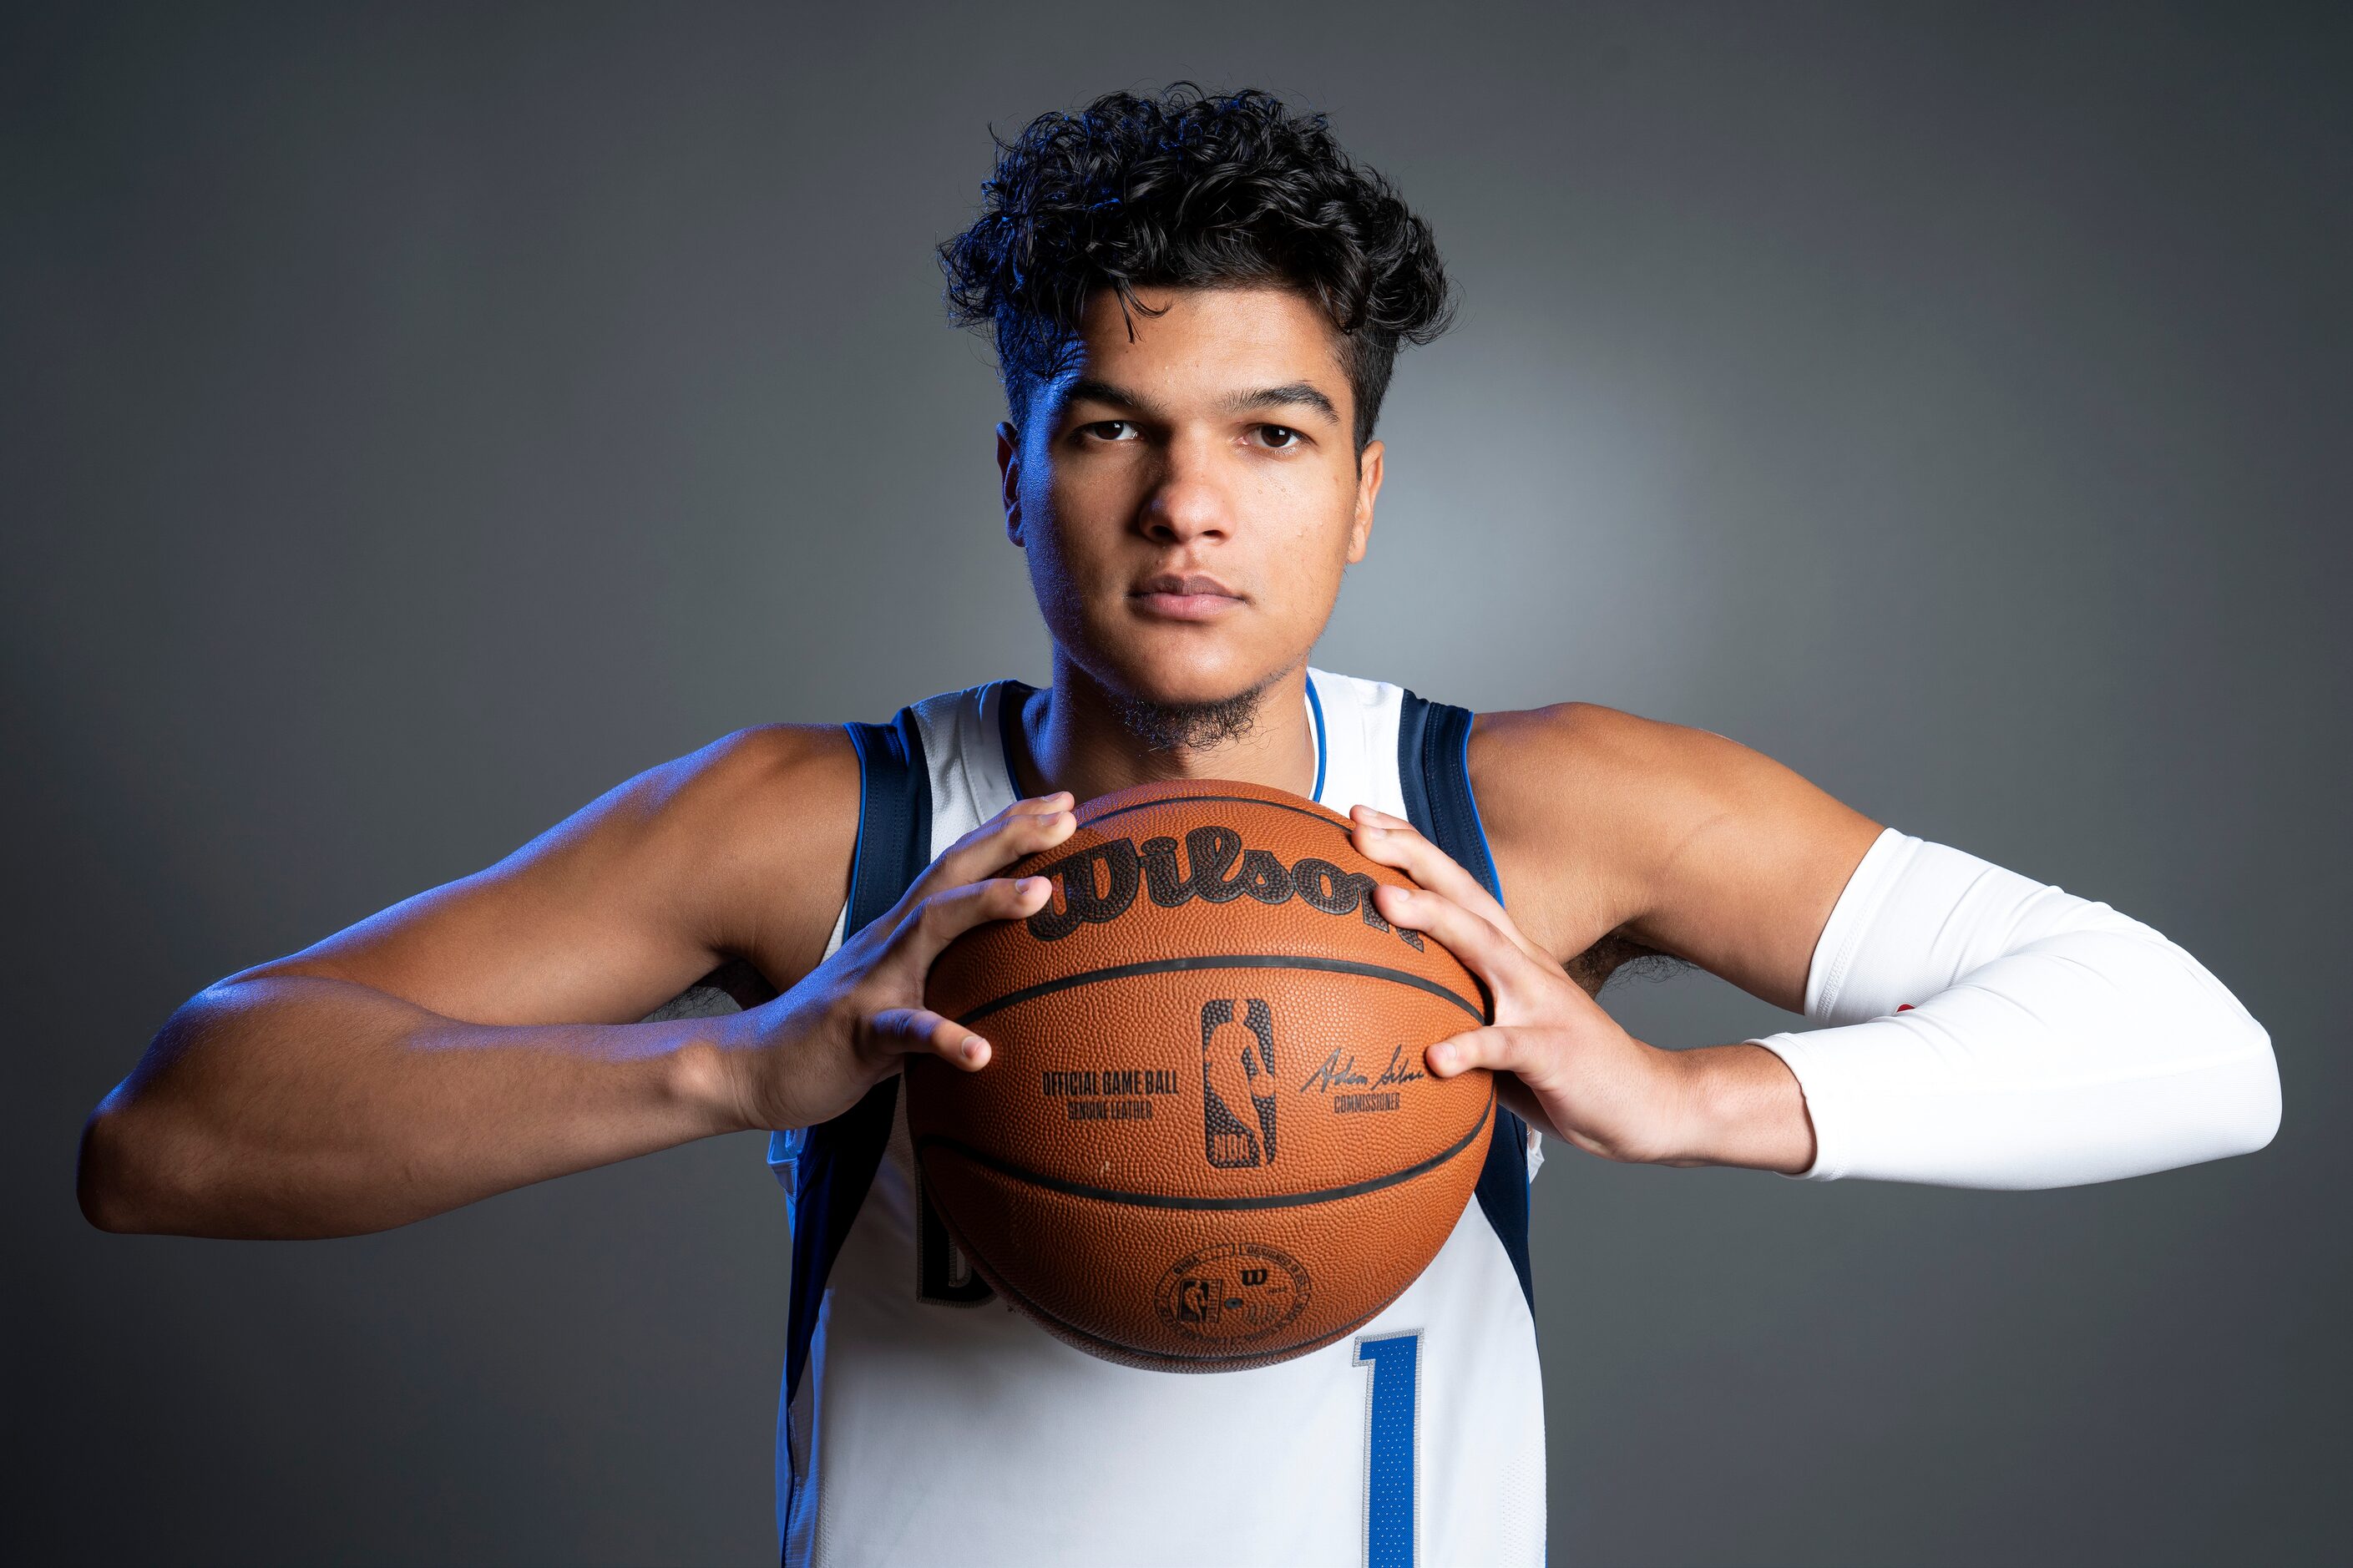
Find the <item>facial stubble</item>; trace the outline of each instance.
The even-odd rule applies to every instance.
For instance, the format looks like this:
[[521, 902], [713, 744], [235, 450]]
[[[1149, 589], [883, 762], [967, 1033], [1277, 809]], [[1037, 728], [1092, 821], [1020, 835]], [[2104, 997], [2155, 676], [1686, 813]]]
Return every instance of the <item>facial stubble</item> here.
[[1231, 697], [1199, 702], [1177, 703], [1157, 701], [1112, 690], [1106, 693], [1120, 721], [1139, 744], [1151, 752], [1207, 752], [1248, 734], [1253, 727], [1265, 693], [1282, 677], [1282, 671]]

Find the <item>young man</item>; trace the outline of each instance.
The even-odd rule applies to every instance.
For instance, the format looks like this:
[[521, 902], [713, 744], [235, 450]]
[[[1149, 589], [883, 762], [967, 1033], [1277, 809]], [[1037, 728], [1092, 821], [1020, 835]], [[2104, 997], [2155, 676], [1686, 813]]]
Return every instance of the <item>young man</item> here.
[[[712, 1134], [764, 1128], [795, 1206], [795, 1299], [776, 1458], [780, 1529], [794, 1563], [1197, 1561], [1211, 1539], [1222, 1562], [1537, 1563], [1544, 1555], [1543, 1431], [1525, 1254], [1525, 1190], [1545, 1134], [1608, 1159], [2013, 1188], [2101, 1181], [2261, 1148], [2277, 1125], [2278, 1083], [2266, 1034], [2193, 959], [2143, 924], [1956, 851], [1883, 830], [1769, 760], [1719, 737], [1581, 704], [1478, 717], [1307, 666], [1346, 568], [1366, 554], [1386, 460], [1373, 428], [1396, 349], [1441, 329], [1448, 289], [1428, 228], [1309, 119], [1262, 95], [1172, 94], [1043, 117], [1002, 152], [981, 218], [943, 250], [956, 312], [994, 328], [1010, 412], [997, 431], [1005, 515], [1054, 642], [1051, 688], [997, 682], [917, 703], [893, 728], [772, 725], [743, 731], [623, 784], [500, 864], [212, 986], [179, 1008], [85, 1132], [83, 1207], [104, 1228], [247, 1237], [340, 1236], [406, 1223], [516, 1186]], [[1353, 814], [1358, 847], [1428, 890], [1383, 889], [1380, 914], [1443, 941], [1490, 985], [1495, 1023], [1430, 1048], [1431, 1072], [1497, 1068], [1513, 1120], [1453, 1235], [1420, 1279], [1357, 1336], [1275, 1367], [1192, 1378], [1125, 1368], [1073, 1351], [987, 1298], [925, 1212], [892, 1086], [909, 1053], [988, 1072], [988, 1042], [922, 1006], [928, 962], [961, 931], [1042, 908], [1050, 882], [997, 874], [1071, 833], [1074, 804], [1139, 781], [1200, 775], [1280, 785]], [[1689, 960], [1827, 1028], [1672, 1052], [1630, 1037], [1592, 999], [1614, 966], [1646, 952]]]

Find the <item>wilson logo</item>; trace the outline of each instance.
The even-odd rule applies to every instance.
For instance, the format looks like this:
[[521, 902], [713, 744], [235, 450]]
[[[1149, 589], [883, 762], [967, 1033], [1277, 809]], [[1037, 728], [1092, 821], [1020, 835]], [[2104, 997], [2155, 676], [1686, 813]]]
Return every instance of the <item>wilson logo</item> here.
[[1130, 838], [1110, 839], [1048, 864], [1040, 873], [1060, 884], [1061, 899], [1027, 919], [1027, 930], [1040, 942], [1057, 942], [1087, 924], [1110, 923], [1133, 907], [1140, 892], [1159, 908], [1174, 909], [1197, 900], [1218, 905], [1246, 897], [1271, 906], [1297, 900], [1328, 915], [1358, 914], [1366, 926], [1394, 934], [1417, 952], [1425, 949], [1420, 934], [1391, 927], [1372, 901], [1375, 878], [1310, 857], [1287, 866], [1269, 850], [1244, 847], [1240, 833], [1229, 827], [1205, 825], [1185, 835], [1181, 869], [1176, 838], [1162, 836], [1137, 844]]

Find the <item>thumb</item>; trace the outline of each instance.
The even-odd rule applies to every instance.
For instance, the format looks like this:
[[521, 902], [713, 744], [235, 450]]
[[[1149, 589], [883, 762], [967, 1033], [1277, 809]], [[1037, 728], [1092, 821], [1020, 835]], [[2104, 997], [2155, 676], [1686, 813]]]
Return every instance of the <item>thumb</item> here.
[[1425, 1048], [1425, 1060], [1433, 1076], [1445, 1080], [1478, 1068], [1499, 1073], [1516, 1073], [1530, 1063], [1529, 1044], [1525, 1031], [1507, 1026], [1490, 1026], [1449, 1037]]

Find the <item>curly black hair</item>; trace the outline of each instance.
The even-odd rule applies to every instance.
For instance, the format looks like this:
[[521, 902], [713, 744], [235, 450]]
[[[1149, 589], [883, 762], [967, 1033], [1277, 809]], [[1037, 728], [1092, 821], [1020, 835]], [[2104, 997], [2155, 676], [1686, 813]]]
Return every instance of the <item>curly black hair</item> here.
[[1124, 311], [1149, 313], [1134, 296], [1137, 287], [1290, 286], [1315, 300], [1343, 339], [1359, 451], [1370, 439], [1399, 343], [1427, 343], [1450, 323], [1453, 300], [1430, 229], [1377, 173], [1356, 164], [1332, 138], [1324, 115], [1295, 112], [1270, 93], [1250, 89], [1219, 97], [1181, 81], [1155, 98], [1110, 92], [1076, 112], [1041, 114], [1010, 142], [997, 138], [997, 160], [976, 221], [939, 247], [951, 317], [960, 325], [993, 328], [1001, 374], [1016, 420], [1026, 420], [1034, 393], [1066, 364], [1086, 300], [1099, 289], [1113, 289]]

